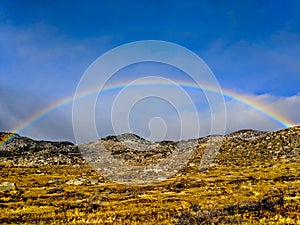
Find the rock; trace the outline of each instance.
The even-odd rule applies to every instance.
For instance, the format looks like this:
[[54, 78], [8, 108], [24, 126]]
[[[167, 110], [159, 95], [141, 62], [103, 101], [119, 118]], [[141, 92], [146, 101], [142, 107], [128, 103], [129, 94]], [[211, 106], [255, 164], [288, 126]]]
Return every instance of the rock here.
[[73, 165], [74, 168], [79, 168], [77, 169], [82, 168], [82, 166], [78, 164]]
[[95, 185], [99, 184], [99, 180], [95, 178], [90, 179], [89, 181], [91, 185]]
[[35, 174], [40, 175], [45, 175], [45, 173], [39, 170], [38, 169], [35, 173]]
[[17, 188], [16, 184], [13, 182], [4, 182], [0, 184], [0, 191], [9, 191], [16, 190]]
[[208, 170], [208, 168], [201, 168], [200, 167], [199, 172], [204, 172]]
[[87, 180], [85, 178], [79, 177], [81, 178], [74, 178], [67, 181], [66, 184], [71, 185], [81, 185], [85, 184]]
[[45, 192], [48, 194], [55, 194], [64, 192], [63, 188], [51, 188], [53, 189], [49, 189]]
[[60, 181], [57, 179], [52, 179], [48, 181], [47, 184], [56, 184]]

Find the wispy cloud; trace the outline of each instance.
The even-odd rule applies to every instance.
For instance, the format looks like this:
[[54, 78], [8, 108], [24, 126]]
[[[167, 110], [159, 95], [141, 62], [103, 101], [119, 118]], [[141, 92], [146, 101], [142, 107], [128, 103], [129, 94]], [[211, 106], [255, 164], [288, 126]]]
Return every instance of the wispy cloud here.
[[300, 67], [299, 63], [300, 57], [300, 35], [284, 30], [278, 30], [265, 39], [256, 42], [252, 42], [248, 40], [241, 40], [232, 43], [225, 38], [221, 38], [213, 42], [202, 55], [217, 77], [223, 88], [229, 88], [238, 90], [242, 92], [255, 93], [271, 93], [277, 95], [282, 95], [286, 96], [295, 94], [299, 91], [300, 77]]
[[[74, 91], [79, 80], [85, 70], [94, 59], [105, 52], [110, 46], [111, 37], [107, 36], [102, 36], [98, 38], [87, 38], [79, 40], [67, 37], [60, 33], [58, 29], [42, 23], [36, 23], [25, 27], [14, 26], [7, 24], [0, 24], [0, 44], [1, 48], [0, 61], [0, 79], [1, 83], [8, 86], [12, 85], [16, 87], [55, 96], [70, 94]], [[97, 51], [94, 50], [94, 46], [97, 46]]]

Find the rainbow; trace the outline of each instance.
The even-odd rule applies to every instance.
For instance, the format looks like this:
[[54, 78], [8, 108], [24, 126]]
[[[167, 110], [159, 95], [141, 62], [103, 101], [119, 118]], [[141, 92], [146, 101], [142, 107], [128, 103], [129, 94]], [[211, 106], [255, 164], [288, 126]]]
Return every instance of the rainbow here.
[[[270, 108], [266, 106], [262, 103], [258, 101], [253, 97], [240, 94], [230, 90], [226, 90], [222, 89], [222, 93], [221, 94], [218, 88], [206, 85], [200, 87], [195, 83], [190, 81], [176, 80], [175, 83], [182, 87], [207, 91], [219, 94], [228, 97], [237, 101], [245, 105], [249, 106], [258, 112], [264, 115], [285, 128], [290, 127], [296, 125], [283, 115], [278, 112], [279, 111], [274, 111]], [[46, 115], [50, 113], [58, 108], [71, 103], [76, 100], [73, 95], [61, 99], [53, 104], [52, 104], [23, 121], [19, 126], [15, 127], [12, 131], [14, 133], [18, 133], [25, 129], [31, 124]], [[127, 86], [129, 82], [121, 82], [105, 86], [101, 91], [101, 93], [114, 90], [121, 89]], [[151, 82], [141, 82], [134, 86], [164, 85], [170, 85], [170, 83], [165, 83], [160, 80], [158, 81], [161, 83], [157, 83], [154, 78]], [[80, 98], [86, 97], [99, 92], [99, 89], [93, 89], [76, 95], [78, 100]], [[15, 135], [13, 134], [7, 136], [2, 140], [0, 140], [0, 146], [1, 146], [12, 138]]]

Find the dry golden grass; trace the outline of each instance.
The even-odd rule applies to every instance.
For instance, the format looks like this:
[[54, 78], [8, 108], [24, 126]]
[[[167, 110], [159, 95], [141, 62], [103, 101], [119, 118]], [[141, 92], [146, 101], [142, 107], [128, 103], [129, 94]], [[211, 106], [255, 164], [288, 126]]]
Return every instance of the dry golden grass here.
[[[96, 173], [87, 165], [82, 165], [81, 169], [70, 165], [29, 167], [18, 167], [2, 164], [0, 168], [0, 183], [8, 180], [17, 183], [18, 191], [0, 193], [0, 224], [149, 224], [228, 224], [232, 223], [255, 224], [300, 224], [300, 169], [300, 163], [297, 159], [292, 162], [286, 159], [276, 159], [265, 162], [256, 162], [249, 166], [222, 165], [211, 167], [208, 171], [200, 172], [192, 168], [187, 172], [173, 177], [156, 185], [134, 187], [112, 183], [106, 180], [96, 185], [67, 185], [66, 181], [72, 178], [81, 177], [103, 179]], [[59, 183], [47, 184], [48, 180], [57, 178]]]

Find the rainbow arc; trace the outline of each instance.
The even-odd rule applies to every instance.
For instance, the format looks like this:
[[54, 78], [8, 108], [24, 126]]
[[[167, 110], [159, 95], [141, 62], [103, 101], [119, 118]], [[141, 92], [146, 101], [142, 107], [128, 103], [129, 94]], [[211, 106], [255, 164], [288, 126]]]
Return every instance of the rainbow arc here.
[[[187, 88], [198, 89], [219, 94], [228, 97], [237, 101], [245, 105], [249, 106], [258, 112], [267, 117], [284, 128], [290, 127], [295, 125], [290, 119], [278, 112], [260, 102], [254, 97], [237, 93], [233, 91], [229, 90], [222, 89], [222, 93], [220, 93], [219, 89], [211, 86], [205, 85], [200, 87], [196, 84], [192, 82], [184, 81], [175, 81], [177, 85]], [[33, 123], [44, 116], [50, 113], [58, 108], [66, 105], [71, 103], [76, 100], [73, 95], [61, 99], [53, 104], [52, 104], [23, 121], [20, 125], [14, 128], [11, 132], [15, 133], [19, 133]], [[126, 82], [121, 82], [106, 86], [100, 92], [105, 92], [113, 90], [121, 89], [127, 86], [129, 84]], [[77, 95], [77, 99], [87, 97], [100, 91], [97, 89], [91, 89]], [[161, 85], [170, 85], [170, 83], [161, 83], [163, 82], [158, 83], [154, 80], [151, 83], [150, 81], [138, 83], [138, 86]], [[7, 136], [2, 140], [0, 142], [0, 146], [1, 146], [15, 135], [12, 134]]]

